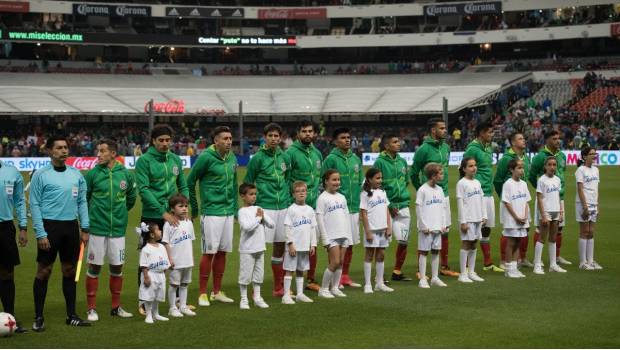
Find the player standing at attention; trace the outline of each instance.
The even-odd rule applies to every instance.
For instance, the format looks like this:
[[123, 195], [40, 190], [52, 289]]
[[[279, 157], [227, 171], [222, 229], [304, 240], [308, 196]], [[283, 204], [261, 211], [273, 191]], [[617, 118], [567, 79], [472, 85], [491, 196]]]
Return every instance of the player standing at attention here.
[[273, 248], [271, 262], [274, 284], [272, 293], [274, 297], [282, 297], [284, 293], [283, 282], [284, 277], [283, 260], [286, 237], [284, 229], [284, 221], [287, 209], [290, 203], [290, 159], [288, 154], [284, 153], [280, 147], [282, 128], [277, 123], [271, 123], [264, 127], [263, 132], [266, 142], [251, 159], [248, 165], [244, 183], [255, 184], [258, 190], [256, 204], [264, 210], [265, 214], [274, 221], [274, 227], [266, 227], [265, 232], [266, 243], [273, 243]]
[[306, 204], [307, 200], [307, 186], [305, 182], [301, 181], [295, 181], [292, 186], [293, 194], [295, 202], [288, 208], [285, 220], [285, 231], [287, 236], [286, 247], [286, 252], [284, 258], [284, 269], [286, 272], [284, 279], [284, 286], [285, 292], [281, 302], [284, 304], [295, 304], [290, 294], [293, 274], [296, 270], [296, 300], [300, 302], [313, 302], [313, 300], [306, 296], [303, 292], [303, 273], [309, 269], [309, 256], [315, 255], [317, 244], [316, 232], [318, 231], [317, 226], [316, 216], [313, 208]]
[[[297, 181], [302, 181], [306, 183], [307, 189], [306, 204], [310, 206], [312, 209], [316, 209], [316, 203], [319, 193], [320, 180], [323, 157], [321, 153], [313, 144], [316, 133], [313, 122], [307, 121], [302, 121], [297, 130], [297, 139], [286, 152], [289, 156], [291, 161], [291, 166], [289, 182], [291, 186]], [[309, 290], [318, 291], [320, 287], [316, 282], [315, 277], [317, 258], [317, 253], [309, 255], [309, 269], [307, 273], [308, 282], [307, 287]], [[315, 235], [315, 242], [318, 238], [318, 229]]]
[[238, 216], [240, 228], [240, 237], [239, 250], [240, 262], [238, 283], [239, 283], [241, 295], [240, 302], [240, 309], [245, 310], [250, 308], [247, 293], [248, 286], [252, 283], [253, 287], [253, 300], [256, 307], [263, 308], [268, 308], [269, 306], [262, 297], [260, 289], [264, 278], [264, 258], [266, 247], [265, 232], [265, 228], [273, 229], [275, 223], [260, 206], [255, 205], [257, 194], [257, 188], [252, 184], [243, 183], [239, 188], [239, 193], [243, 201], [244, 207], [239, 209]]
[[596, 150], [589, 146], [584, 146], [581, 151], [581, 159], [575, 175], [577, 186], [577, 194], [575, 202], [576, 209], [575, 212], [577, 221], [580, 227], [579, 250], [580, 264], [578, 268], [588, 270], [599, 270], [604, 268], [594, 260], [594, 234], [595, 224], [600, 214], [600, 207], [598, 197], [598, 188], [600, 180], [599, 169], [594, 164], [597, 154]]
[[438, 185], [443, 179], [443, 166], [437, 163], [429, 163], [424, 167], [424, 172], [428, 181], [418, 189], [416, 196], [416, 210], [418, 234], [419, 267], [420, 273], [419, 288], [430, 288], [426, 275], [426, 265], [428, 252], [431, 251], [432, 256], [431, 261], [431, 285], [442, 287], [448, 286], [439, 279], [439, 252], [441, 248], [441, 235], [446, 231], [445, 222], [446, 224], [444, 205], [445, 195], [442, 188]]
[[[524, 174], [522, 178], [526, 183], [529, 178], [530, 165], [530, 161], [529, 157], [526, 153], [526, 141], [522, 132], [515, 132], [509, 136], [509, 140], [511, 147], [506, 151], [498, 162], [496, 167], [496, 171], [493, 182], [498, 197], [501, 198], [503, 185], [507, 180], [511, 178], [511, 173], [508, 168], [508, 163], [513, 159], [517, 159], [523, 161], [524, 165]], [[519, 240], [519, 266], [533, 267], [533, 264], [527, 260], [528, 239], [527, 235]], [[502, 267], [506, 261], [506, 246], [508, 239], [506, 236], [502, 235], [500, 242], [501, 262], [500, 267]]]
[[540, 234], [535, 247], [534, 273], [539, 274], [544, 274], [542, 267], [542, 251], [547, 238], [549, 242], [549, 257], [550, 261], [549, 272], [559, 272], [563, 273], [568, 272], [557, 264], [556, 251], [556, 241], [559, 222], [563, 221], [564, 211], [564, 206], [560, 199], [561, 181], [559, 177], [555, 175], [557, 172], [557, 161], [555, 157], [549, 155], [544, 164], [545, 174], [538, 179], [536, 190], [537, 194], [536, 206], [537, 207], [535, 221], [540, 230]]
[[35, 310], [35, 319], [32, 329], [40, 333], [45, 330], [43, 314], [49, 278], [57, 255], [60, 256], [62, 276], [62, 288], [65, 299], [67, 317], [66, 324], [72, 326], [90, 326], [90, 323], [81, 319], [77, 316], [75, 308], [76, 294], [76, 284], [75, 280], [76, 266], [80, 249], [80, 240], [86, 245], [88, 241], [89, 224], [86, 181], [78, 169], [65, 165], [69, 149], [66, 139], [57, 135], [47, 138], [45, 146], [51, 159], [51, 163], [37, 171], [31, 181], [30, 196], [30, 201], [32, 220], [38, 247], [37, 256], [38, 265], [33, 287]]
[[408, 166], [406, 160], [399, 155], [401, 147], [401, 142], [397, 135], [389, 134], [382, 137], [382, 143], [384, 150], [378, 157], [373, 166], [381, 172], [382, 176], [382, 186], [389, 200], [389, 209], [392, 220], [391, 224], [392, 232], [398, 244], [396, 252], [396, 262], [392, 275], [392, 279], [396, 281], [410, 281], [411, 279], [402, 274], [401, 269], [405, 261], [410, 233], [410, 226], [411, 220], [409, 207], [410, 195], [408, 188], [409, 178]]
[[155, 321], [168, 321], [169, 319], [159, 314], [159, 309], [158, 304], [165, 301], [165, 288], [166, 280], [165, 271], [171, 267], [168, 253], [164, 245], [158, 242], [162, 240], [162, 233], [157, 224], [153, 223], [147, 224], [142, 222], [140, 228], [136, 229], [141, 232], [141, 248], [139, 264], [141, 273], [141, 277], [139, 291], [139, 300], [145, 304], [145, 322], [151, 325]]
[[[169, 309], [169, 315], [173, 317], [193, 316], [197, 315], [187, 306], [188, 286], [192, 279], [192, 268], [194, 265], [192, 242], [195, 238], [193, 223], [188, 217], [188, 199], [181, 194], [175, 194], [169, 200], [169, 206], [173, 215], [179, 220], [179, 225], [175, 227], [166, 222], [163, 229], [162, 241], [165, 245], [168, 253], [171, 269], [169, 276], [170, 287], [168, 291]], [[179, 296], [179, 308], [176, 304], [177, 291]]]
[[360, 243], [359, 208], [361, 188], [364, 176], [363, 175], [362, 162], [360, 158], [351, 151], [351, 137], [349, 129], [345, 128], [339, 128], [333, 131], [333, 138], [335, 147], [326, 158], [323, 164], [322, 170], [323, 178], [326, 171], [330, 169], [335, 169], [340, 175], [340, 184], [338, 190], [346, 199], [349, 215], [349, 219], [351, 230], [351, 240], [347, 245], [348, 247], [342, 262], [342, 274], [340, 282], [341, 286], [358, 287], [362, 286], [350, 279], [349, 270], [352, 258], [353, 246]]
[[[0, 298], [2, 302], [4, 312], [15, 315], [15, 294], [14, 267], [20, 264], [20, 260], [17, 242], [14, 222], [14, 218], [18, 220], [19, 232], [18, 241], [20, 247], [25, 247], [28, 241], [27, 234], [27, 217], [26, 204], [24, 192], [24, 181], [19, 171], [13, 166], [0, 161], [0, 181], [5, 185], [0, 191], [3, 191], [0, 197]], [[19, 325], [18, 321], [15, 331], [17, 333], [23, 333], [27, 331]], [[0, 155], [4, 148], [0, 142]]]
[[[562, 208], [564, 208], [565, 178], [566, 162], [566, 156], [560, 149], [560, 136], [558, 131], [552, 130], [544, 134], [545, 146], [532, 159], [531, 168], [529, 178], [530, 183], [535, 187], [537, 186], [538, 180], [545, 172], [544, 167], [545, 162], [548, 157], [552, 156], [556, 158], [557, 164], [556, 175], [561, 179], [560, 199], [562, 203]], [[560, 250], [562, 243], [562, 231], [565, 224], [563, 217], [559, 224], [557, 236], [555, 238], [557, 264], [571, 265], [572, 263], [560, 256]], [[534, 242], [538, 241], [539, 232], [536, 232]]]
[[493, 151], [491, 147], [491, 143], [494, 132], [493, 127], [487, 123], [481, 123], [476, 128], [476, 134], [477, 138], [468, 145], [463, 157], [470, 157], [476, 160], [477, 169], [476, 178], [481, 184], [484, 195], [484, 199], [487, 215], [487, 221], [482, 230], [482, 237], [480, 241], [480, 245], [484, 256], [484, 271], [504, 272], [504, 270], [494, 265], [491, 255], [490, 241], [491, 229], [495, 227], [495, 205], [493, 195]]
[[375, 291], [390, 292], [395, 291], [391, 288], [386, 286], [384, 282], [384, 253], [389, 244], [392, 231], [392, 222], [389, 206], [390, 202], [386, 193], [381, 188], [383, 180], [382, 173], [378, 168], [370, 168], [366, 173], [360, 200], [360, 213], [361, 219], [364, 229], [364, 244], [366, 251], [364, 262], [364, 274], [365, 280], [364, 293], [373, 293], [373, 289], [371, 283], [371, 272], [373, 259], [375, 260], [376, 272], [376, 276]]
[[429, 135], [424, 141], [422, 145], [416, 150], [414, 157], [411, 174], [412, 183], [416, 190], [420, 188], [428, 179], [424, 176], [424, 167], [430, 163], [436, 163], [443, 166], [444, 179], [438, 185], [443, 189], [445, 197], [445, 205], [446, 231], [441, 238], [442, 244], [441, 253], [441, 266], [440, 273], [445, 276], [457, 277], [460, 274], [451, 270], [448, 264], [449, 242], [449, 231], [451, 224], [451, 216], [448, 181], [448, 169], [450, 153], [450, 147], [445, 141], [447, 133], [447, 128], [445, 123], [441, 118], [431, 119], [428, 123]]
[[[221, 290], [223, 275], [225, 270], [226, 254], [233, 251], [233, 238], [234, 216], [238, 209], [237, 196], [237, 158], [231, 150], [233, 138], [231, 129], [226, 126], [218, 126], [212, 131], [213, 144], [200, 154], [192, 168], [188, 178], [189, 195], [192, 211], [192, 218], [196, 218], [200, 214], [200, 225], [202, 233], [202, 254], [200, 262], [199, 299], [199, 306], [210, 306], [209, 297], [207, 293], [207, 286], [210, 274], [213, 273], [213, 289], [211, 295], [212, 300], [228, 303], [235, 301], [228, 297]], [[200, 207], [198, 203], [198, 197], [196, 193], [196, 181], [199, 181]]]
[[343, 261], [348, 246], [352, 240], [351, 235], [349, 215], [346, 197], [338, 192], [341, 183], [340, 176], [337, 170], [333, 169], [328, 169], [323, 176], [323, 185], [325, 190], [318, 198], [316, 211], [318, 227], [321, 234], [321, 239], [328, 252], [328, 265], [324, 273], [320, 290], [318, 296], [323, 298], [346, 297], [344, 293], [339, 290], [339, 283], [341, 278]]
[[89, 210], [90, 226], [90, 238], [88, 244], [88, 267], [85, 280], [88, 307], [87, 320], [93, 322], [98, 321], [99, 317], [96, 310], [96, 299], [99, 281], [99, 275], [106, 256], [110, 266], [109, 288], [112, 296], [112, 306], [111, 315], [126, 318], [134, 316], [121, 307], [120, 298], [123, 281], [122, 268], [126, 258], [125, 237], [128, 221], [128, 213], [133, 207], [136, 201], [137, 192], [133, 175], [117, 159], [117, 143], [109, 139], [103, 139], [97, 146], [97, 157], [98, 164], [86, 174], [87, 198]]
[[474, 178], [477, 170], [474, 158], [464, 158], [461, 162], [459, 169], [461, 178], [458, 182], [456, 188], [456, 192], [459, 228], [462, 244], [460, 252], [460, 275], [458, 280], [463, 283], [480, 282], [485, 281], [475, 273], [476, 256], [476, 243], [481, 237], [481, 228], [485, 224], [487, 216], [484, 201], [483, 192], [479, 181]]
[[531, 198], [526, 182], [522, 180], [524, 173], [524, 164], [523, 160], [513, 159], [508, 162], [508, 168], [513, 176], [502, 185], [502, 191], [500, 215], [501, 222], [503, 225], [503, 236], [507, 237], [506, 262], [505, 276], [511, 278], [523, 278], [526, 276], [518, 270], [517, 259], [517, 254], [521, 238], [526, 237], [530, 219], [529, 210], [529, 202]]

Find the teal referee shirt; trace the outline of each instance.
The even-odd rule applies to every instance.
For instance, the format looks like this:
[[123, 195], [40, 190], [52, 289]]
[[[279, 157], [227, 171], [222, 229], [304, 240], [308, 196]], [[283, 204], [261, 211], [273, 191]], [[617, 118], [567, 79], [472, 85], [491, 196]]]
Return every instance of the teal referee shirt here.
[[0, 185], [2, 185], [0, 199], [0, 221], [12, 221], [16, 216], [18, 220], [18, 225], [20, 229], [27, 229], [27, 220], [25, 199], [23, 178], [17, 169], [13, 166], [0, 161]]

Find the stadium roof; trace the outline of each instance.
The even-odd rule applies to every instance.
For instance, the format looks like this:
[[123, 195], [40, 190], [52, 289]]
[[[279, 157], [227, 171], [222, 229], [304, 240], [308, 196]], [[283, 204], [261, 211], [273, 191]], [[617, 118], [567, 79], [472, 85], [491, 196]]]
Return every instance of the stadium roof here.
[[113, 75], [47, 74], [29, 73], [0, 73], [0, 114], [54, 114], [127, 115], [144, 113], [145, 104], [152, 98], [156, 104], [178, 99], [184, 102], [186, 114], [198, 114], [207, 110], [222, 110], [227, 114], [237, 114], [239, 101], [243, 101], [243, 113], [253, 115], [362, 114], [423, 114], [440, 113], [442, 109], [442, 97], [448, 98], [451, 113], [467, 107], [496, 93], [507, 86], [529, 78], [531, 73], [469, 73], [401, 75], [305, 76], [266, 76], [221, 77]]

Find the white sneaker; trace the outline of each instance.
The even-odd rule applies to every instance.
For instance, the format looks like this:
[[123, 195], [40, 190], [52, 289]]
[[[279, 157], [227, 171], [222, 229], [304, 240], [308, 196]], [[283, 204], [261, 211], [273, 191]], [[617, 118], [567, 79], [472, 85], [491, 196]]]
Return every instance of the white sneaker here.
[[510, 269], [506, 270], [505, 269], [504, 275], [505, 273], [505, 277], [512, 278], [520, 278], [518, 274], [514, 271]]
[[175, 318], [179, 318], [183, 317], [183, 315], [177, 307], [171, 307], [169, 310], [168, 315]]
[[569, 261], [560, 256], [559, 255], [556, 259], [557, 264], [566, 265], [572, 265], [572, 262]]
[[376, 285], [375, 286], [375, 291], [386, 292], [393, 292], [394, 290], [394, 289], [389, 287], [384, 284], [378, 284]]
[[149, 324], [153, 324], [154, 322], [154, 321], [151, 315], [149, 315], [145, 317], [145, 323]]
[[247, 298], [241, 298], [240, 303], [240, 309], [243, 310], [248, 310], [250, 309], [249, 302]]
[[282, 298], [282, 304], [288, 304], [286, 305], [295, 304], [295, 301], [290, 297], [292, 296], [288, 295], [285, 294]]
[[525, 267], [530, 268], [534, 267], [534, 264], [530, 262], [530, 261], [526, 259], [528, 258], [524, 258], [519, 264], [521, 267]]
[[186, 306], [186, 307], [181, 308], [180, 311], [183, 315], [188, 316], [196, 316], [196, 313], [190, 309], [190, 308]]
[[595, 261], [593, 261], [590, 263], [590, 267], [591, 266], [596, 270], [602, 270], [603, 268], [602, 266]]
[[432, 278], [431, 281], [431, 285], [441, 287], [447, 287], [447, 285], [442, 281], [438, 278]]
[[344, 285], [340, 284], [338, 287], [339, 290], [344, 290], [345, 286], [344, 288]]
[[544, 275], [545, 273], [543, 269], [543, 265], [541, 264], [535, 264], [533, 271], [535, 274]]
[[263, 309], [268, 308], [269, 308], [269, 306], [264, 300], [262, 297], [258, 297], [253, 299], [255, 306], [256, 306]]
[[336, 288], [334, 288], [330, 291], [331, 293], [331, 294], [337, 297], [346, 297], [346, 294], [344, 293], [340, 290]]
[[566, 273], [568, 271], [564, 269], [563, 268], [556, 264], [549, 266], [549, 272], [550, 272]]
[[162, 316], [158, 314], [156, 315], [155, 315], [154, 319], [158, 321], [169, 321], [169, 318]]
[[475, 282], [484, 282], [485, 280], [479, 276], [476, 272], [470, 272], [468, 275], [469, 279], [470, 279]]
[[473, 280], [469, 278], [470, 277], [466, 274], [460, 274], [458, 280], [459, 282], [466, 283], [473, 283]]
[[521, 272], [521, 271], [517, 269], [514, 271], [516, 275], [520, 278], [524, 278], [527, 276]]
[[206, 293], [204, 293], [199, 296], [198, 305], [201, 306], [210, 306], [209, 297]]
[[302, 293], [303, 294], [298, 294], [296, 297], [297, 302], [312, 303], [313, 303], [313, 300], [304, 294]]
[[586, 270], [595, 270], [594, 266], [590, 265], [592, 264], [586, 263], [582, 263], [579, 265], [579, 269]]
[[419, 282], [418, 286], [421, 288], [427, 289], [431, 287], [430, 286], [427, 279], [420, 279]]
[[321, 288], [318, 293], [318, 296], [322, 298], [325, 298], [329, 299], [331, 298], [335, 298], [334, 294], [333, 296], [329, 289], [327, 289]]
[[373, 292], [372, 286], [368, 284], [364, 285], [364, 293], [367, 294], [372, 294]]
[[129, 318], [133, 317], [133, 314], [128, 312], [125, 310], [120, 306], [115, 309], [111, 310], [111, 315], [113, 316], [117, 316], [121, 318]]
[[91, 322], [95, 322], [99, 320], [98, 314], [95, 309], [89, 309], [87, 313], [87, 320]]
[[233, 303], [234, 301], [234, 300], [226, 296], [224, 292], [222, 291], [221, 291], [216, 294], [211, 293], [211, 300], [213, 301], [217, 301], [225, 303]]

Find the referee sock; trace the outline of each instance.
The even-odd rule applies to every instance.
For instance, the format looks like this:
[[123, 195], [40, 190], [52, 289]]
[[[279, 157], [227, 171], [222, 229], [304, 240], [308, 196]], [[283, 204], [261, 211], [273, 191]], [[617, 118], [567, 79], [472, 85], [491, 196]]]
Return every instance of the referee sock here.
[[76, 314], [75, 308], [76, 300], [76, 283], [73, 277], [67, 277], [63, 276], [62, 283], [63, 294], [65, 298], [67, 316], [72, 316]]
[[8, 279], [6, 280], [0, 280], [0, 298], [2, 302], [4, 312], [14, 315], [15, 293], [15, 286], [14, 279]]
[[48, 284], [48, 280], [42, 280], [35, 277], [33, 285], [33, 291], [35, 306], [35, 317], [43, 317], [44, 306], [45, 302]]

